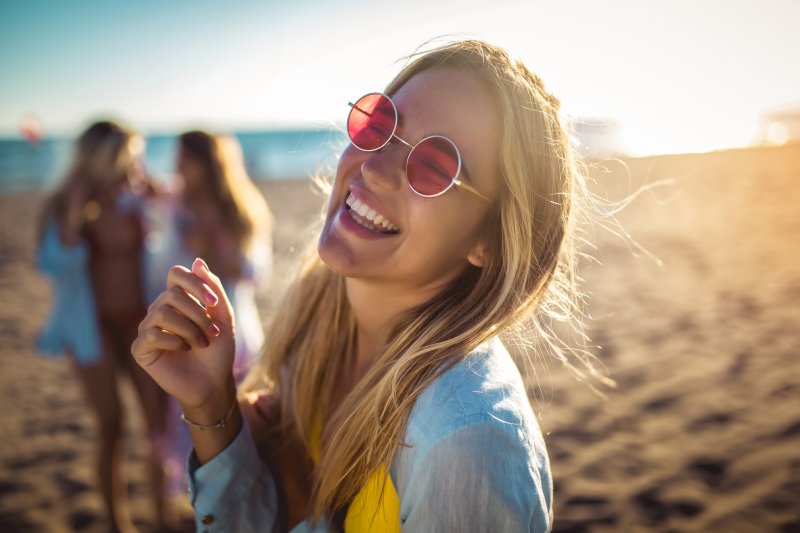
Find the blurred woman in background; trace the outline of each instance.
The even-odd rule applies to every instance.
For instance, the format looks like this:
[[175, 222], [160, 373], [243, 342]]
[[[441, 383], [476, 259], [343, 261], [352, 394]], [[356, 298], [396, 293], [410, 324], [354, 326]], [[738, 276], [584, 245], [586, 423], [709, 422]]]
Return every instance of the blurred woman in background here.
[[[239, 144], [235, 138], [195, 130], [184, 133], [179, 137], [176, 167], [178, 178], [174, 195], [164, 190], [150, 206], [151, 232], [148, 236], [147, 275], [148, 300], [152, 300], [166, 288], [165, 281], [169, 268], [176, 264], [189, 266], [195, 257], [201, 256], [218, 269], [227, 293], [237, 313], [237, 345], [234, 357], [234, 372], [237, 382], [241, 380], [261, 349], [264, 339], [262, 322], [255, 300], [256, 290], [266, 286], [272, 269], [271, 214], [265, 200], [248, 176]], [[191, 439], [185, 426], [179, 424], [180, 409], [176, 402], [170, 402], [170, 436], [164, 450], [164, 459], [170, 493], [184, 497], [187, 486], [185, 459], [191, 448]]]
[[218, 273], [237, 314], [237, 347], [234, 366], [237, 380], [243, 377], [247, 368], [259, 352], [264, 339], [261, 319], [255, 303], [256, 290], [268, 282], [272, 268], [272, 247], [271, 243], [272, 217], [264, 197], [247, 174], [240, 145], [235, 138], [194, 130], [179, 135], [176, 167], [179, 177], [178, 194], [172, 198], [163, 198], [169, 205], [166, 223], [162, 225], [161, 253], [158, 261], [159, 267], [152, 277], [157, 287], [147, 292], [156, 294], [161, 293], [168, 268], [176, 264], [189, 266], [195, 257], [203, 257]]
[[[124, 373], [130, 377], [145, 418], [149, 440], [154, 443], [162, 434], [165, 418], [166, 396], [145, 372], [130, 360], [130, 345], [137, 335], [137, 326], [146, 313], [142, 276], [143, 227], [142, 209], [145, 196], [151, 189], [142, 171], [140, 157], [145, 143], [140, 136], [114, 122], [102, 121], [92, 125], [78, 138], [74, 161], [63, 182], [46, 204], [42, 218], [37, 261], [39, 269], [55, 281], [55, 306], [38, 341], [38, 348], [45, 353], [69, 355], [91, 408], [98, 420], [100, 443], [97, 468], [101, 493], [113, 531], [134, 531], [127, 505], [127, 483], [122, 471], [123, 451], [123, 409], [118, 390], [117, 374]], [[164, 526], [163, 473], [154, 445], [148, 457], [148, 472], [152, 486], [151, 495], [158, 525]]]

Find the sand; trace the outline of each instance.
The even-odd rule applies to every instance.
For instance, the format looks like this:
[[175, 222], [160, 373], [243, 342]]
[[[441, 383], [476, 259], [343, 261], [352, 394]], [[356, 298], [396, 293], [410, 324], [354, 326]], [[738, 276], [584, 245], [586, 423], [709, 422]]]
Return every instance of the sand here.
[[[598, 264], [584, 264], [594, 342], [603, 347], [595, 352], [619, 385], [602, 400], [555, 362], [541, 367], [534, 405], [546, 435], [555, 477], [555, 531], [725, 531], [800, 531], [800, 258], [800, 145], [602, 162], [593, 168], [594, 190], [617, 200], [646, 184], [652, 185], [617, 216], [623, 228], [655, 258], [638, 252], [632, 243], [598, 227], [594, 234]], [[42, 359], [32, 351], [32, 341], [49, 307], [50, 287], [31, 269], [35, 221], [43, 200], [43, 193], [16, 193], [0, 197], [0, 419], [0, 531], [102, 531], [101, 506], [92, 471], [94, 425], [66, 359]], [[264, 183], [263, 190], [277, 218], [275, 282], [259, 302], [267, 315], [292, 272], [322, 204], [307, 182]], [[146, 530], [150, 524], [143, 474], [143, 436], [140, 416], [130, 410], [128, 460], [132, 510], [136, 523]], [[132, 405], [132, 391], [126, 386], [122, 397]]]

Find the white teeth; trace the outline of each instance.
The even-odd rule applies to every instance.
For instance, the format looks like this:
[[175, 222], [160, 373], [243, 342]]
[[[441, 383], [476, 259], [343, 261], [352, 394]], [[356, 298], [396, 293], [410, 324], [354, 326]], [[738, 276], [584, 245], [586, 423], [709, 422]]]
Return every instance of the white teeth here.
[[347, 205], [360, 216], [379, 227], [386, 230], [393, 231], [397, 229], [396, 226], [379, 214], [373, 209], [352, 195], [349, 195], [346, 201]]

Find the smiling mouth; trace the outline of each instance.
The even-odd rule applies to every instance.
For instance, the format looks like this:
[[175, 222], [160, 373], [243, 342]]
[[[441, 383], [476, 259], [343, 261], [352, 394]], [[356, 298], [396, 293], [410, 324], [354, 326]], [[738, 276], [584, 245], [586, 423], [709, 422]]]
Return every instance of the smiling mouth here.
[[349, 194], [345, 202], [345, 206], [350, 217], [357, 223], [370, 230], [390, 235], [399, 233], [399, 229], [396, 225], [379, 214], [365, 203]]

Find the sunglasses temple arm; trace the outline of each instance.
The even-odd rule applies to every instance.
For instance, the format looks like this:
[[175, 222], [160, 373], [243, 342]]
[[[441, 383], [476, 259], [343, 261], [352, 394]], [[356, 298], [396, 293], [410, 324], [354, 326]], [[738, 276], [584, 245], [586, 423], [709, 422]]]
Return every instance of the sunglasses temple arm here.
[[490, 198], [486, 196], [473, 187], [465, 183], [460, 180], [456, 179], [454, 183], [457, 187], [461, 188], [469, 192], [490, 203], [493, 201]]

